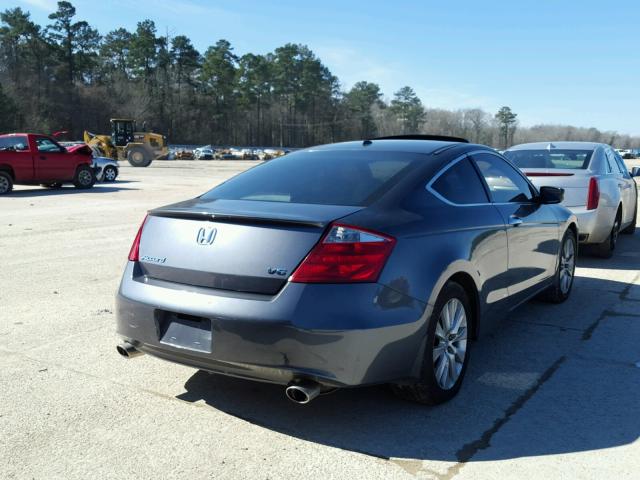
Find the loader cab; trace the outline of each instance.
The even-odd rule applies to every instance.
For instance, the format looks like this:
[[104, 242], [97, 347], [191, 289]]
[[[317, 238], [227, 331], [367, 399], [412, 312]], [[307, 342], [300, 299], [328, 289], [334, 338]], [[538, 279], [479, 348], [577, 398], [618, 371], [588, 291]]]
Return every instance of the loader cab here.
[[130, 119], [111, 119], [111, 125], [112, 129], [111, 136], [113, 144], [118, 147], [123, 147], [134, 141], [135, 121]]

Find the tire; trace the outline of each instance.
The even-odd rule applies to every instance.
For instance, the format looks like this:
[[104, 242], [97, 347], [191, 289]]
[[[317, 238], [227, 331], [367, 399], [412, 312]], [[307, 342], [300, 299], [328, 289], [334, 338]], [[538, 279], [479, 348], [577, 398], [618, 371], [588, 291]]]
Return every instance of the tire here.
[[607, 259], [612, 257], [615, 249], [620, 231], [621, 213], [618, 209], [612, 228], [608, 237], [606, 241], [601, 243], [594, 246], [595, 248], [594, 253], [595, 251], [596, 256]]
[[545, 300], [554, 303], [563, 303], [569, 296], [574, 282], [577, 251], [577, 241], [575, 233], [571, 230], [567, 230], [564, 235], [558, 254], [558, 264], [552, 286], [544, 292], [541, 297]]
[[127, 151], [127, 159], [131, 166], [136, 167], [146, 167], [150, 165], [152, 161], [151, 155], [149, 153], [145, 148], [141, 147], [133, 147]]
[[[443, 289], [438, 298], [428, 324], [424, 354], [422, 361], [421, 377], [417, 382], [410, 384], [392, 384], [391, 387], [395, 394], [403, 399], [428, 405], [436, 405], [452, 399], [460, 389], [469, 361], [469, 343], [468, 334], [473, 323], [468, 295], [461, 285], [450, 281]], [[464, 315], [464, 326], [458, 325], [457, 332], [453, 332], [455, 325], [450, 323], [449, 334], [446, 330], [446, 317], [456, 319], [461, 308]], [[455, 360], [461, 352], [463, 357], [461, 364]], [[454, 362], [452, 367], [452, 357]]]
[[93, 187], [96, 181], [95, 173], [94, 173], [93, 169], [86, 165], [81, 165], [77, 170], [73, 182], [74, 186], [79, 189], [88, 189]]
[[638, 199], [636, 194], [636, 205], [634, 214], [633, 219], [630, 225], [628, 225], [625, 229], [620, 232], [623, 234], [628, 235], [632, 235], [635, 233], [637, 220], [638, 208]]
[[102, 177], [103, 181], [108, 182], [115, 182], [116, 179], [118, 175], [118, 172], [116, 168], [112, 166], [106, 166], [104, 169]]
[[40, 186], [45, 188], [52, 189], [58, 189], [62, 188], [63, 184], [59, 182], [54, 182], [56, 183], [41, 184]]
[[0, 171], [0, 195], [7, 194], [11, 192], [13, 188], [13, 178], [8, 172], [4, 171]]

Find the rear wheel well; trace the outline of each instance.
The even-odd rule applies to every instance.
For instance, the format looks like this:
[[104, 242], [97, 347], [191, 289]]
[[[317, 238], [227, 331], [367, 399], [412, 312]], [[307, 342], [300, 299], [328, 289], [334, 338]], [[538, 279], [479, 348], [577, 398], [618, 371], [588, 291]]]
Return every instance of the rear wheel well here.
[[91, 169], [91, 164], [87, 163], [77, 163], [75, 171], [77, 175], [78, 170], [79, 170], [82, 168], [87, 167]]
[[15, 180], [15, 175], [12, 167], [7, 165], [0, 165], [0, 171], [3, 171], [8, 173], [11, 177], [14, 182]]
[[458, 272], [451, 277], [448, 281], [458, 283], [465, 291], [468, 295], [472, 310], [472, 319], [471, 338], [476, 339], [479, 331], [480, 309], [479, 294], [475, 283], [471, 275], [465, 272]]
[[[576, 254], [578, 253], [579, 243], [579, 234], [577, 224], [573, 222], [568, 225], [567, 231], [571, 231], [573, 234], [575, 241]], [[561, 250], [563, 248], [562, 241], [564, 239], [561, 239], [560, 245], [559, 249]], [[561, 254], [560, 251], [558, 257], [558, 262], [559, 262], [560, 262], [560, 258]], [[559, 267], [559, 263], [558, 264], [558, 268]]]

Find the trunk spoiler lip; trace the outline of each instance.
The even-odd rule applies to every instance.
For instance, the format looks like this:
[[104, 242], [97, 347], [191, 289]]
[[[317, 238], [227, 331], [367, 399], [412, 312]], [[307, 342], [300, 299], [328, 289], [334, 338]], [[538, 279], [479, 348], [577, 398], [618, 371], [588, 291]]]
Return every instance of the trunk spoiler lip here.
[[280, 217], [265, 215], [233, 214], [231, 213], [217, 213], [208, 211], [179, 209], [168, 209], [164, 208], [148, 211], [149, 216], [202, 221], [212, 221], [226, 223], [253, 223], [289, 226], [293, 225], [320, 228], [324, 228], [332, 221], [320, 221], [302, 218]]
[[576, 175], [574, 173], [562, 172], [538, 172], [526, 171], [525, 169], [524, 173], [529, 177], [565, 177], [572, 176]]

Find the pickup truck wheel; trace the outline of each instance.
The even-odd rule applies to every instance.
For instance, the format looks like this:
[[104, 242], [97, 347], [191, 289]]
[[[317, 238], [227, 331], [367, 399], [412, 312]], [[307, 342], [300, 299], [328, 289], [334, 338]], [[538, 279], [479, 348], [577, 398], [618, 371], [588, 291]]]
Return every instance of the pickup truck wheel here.
[[13, 187], [13, 182], [12, 178], [10, 174], [4, 171], [0, 171], [0, 195], [5, 194], [11, 192], [11, 191]]
[[82, 165], [77, 169], [75, 178], [73, 182], [76, 188], [83, 189], [87, 189], [92, 187], [95, 183], [96, 179], [95, 175], [93, 171], [90, 167], [86, 165]]

